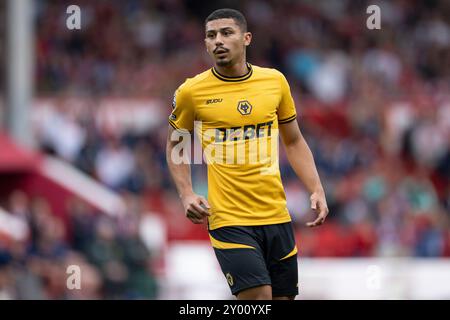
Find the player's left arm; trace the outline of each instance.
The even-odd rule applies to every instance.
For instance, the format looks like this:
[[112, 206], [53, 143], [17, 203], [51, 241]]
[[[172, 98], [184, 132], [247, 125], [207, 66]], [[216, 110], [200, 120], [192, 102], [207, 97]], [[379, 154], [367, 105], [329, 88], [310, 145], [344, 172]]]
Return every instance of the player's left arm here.
[[279, 124], [279, 129], [289, 162], [297, 175], [311, 194], [310, 198], [311, 202], [311, 208], [319, 214], [315, 221], [306, 223], [308, 227], [318, 226], [324, 223], [329, 211], [326, 200], [325, 193], [318, 174], [312, 153], [303, 136], [296, 120], [283, 124]]

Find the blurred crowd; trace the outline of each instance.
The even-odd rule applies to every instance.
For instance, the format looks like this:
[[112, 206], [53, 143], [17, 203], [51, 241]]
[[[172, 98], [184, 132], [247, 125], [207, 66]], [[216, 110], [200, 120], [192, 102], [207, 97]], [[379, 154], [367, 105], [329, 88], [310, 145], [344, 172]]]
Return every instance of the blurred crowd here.
[[[36, 95], [61, 98], [60, 106], [55, 112], [60, 126], [68, 130], [54, 135], [58, 139], [48, 139], [41, 132], [54, 132], [55, 121], [37, 129], [41, 149], [64, 159], [117, 192], [124, 192], [146, 203], [166, 221], [170, 238], [201, 238], [206, 232], [204, 228], [191, 225], [184, 216], [165, 162], [165, 144], [167, 123], [163, 121], [146, 132], [113, 134], [101, 130], [90, 116], [75, 117], [64, 102], [65, 97], [84, 97], [91, 101], [89, 106], [95, 114], [95, 101], [101, 97], [156, 98], [167, 104], [163, 119], [169, 114], [173, 92], [186, 79], [212, 66], [204, 48], [203, 19], [215, 9], [229, 6], [239, 9], [246, 15], [254, 39], [248, 50], [248, 59], [251, 64], [280, 69], [288, 78], [297, 107], [301, 129], [312, 150], [326, 191], [330, 213], [326, 224], [316, 229], [304, 228], [305, 223], [315, 217], [309, 206], [309, 196], [291, 169], [282, 149], [280, 164], [290, 212], [294, 220], [301, 255], [316, 257], [410, 256], [423, 257], [450, 256], [450, 23], [450, 3], [446, 1], [275, 1], [183, 1], [179, 0], [77, 1], [82, 11], [82, 29], [68, 32], [65, 24], [67, 1], [37, 1], [36, 28]], [[48, 259], [74, 259], [89, 266], [93, 296], [99, 294], [99, 279], [104, 279], [103, 291], [110, 297], [152, 297], [156, 288], [147, 267], [148, 253], [131, 230], [124, 234], [105, 218], [96, 218], [94, 223], [72, 214], [74, 229], [71, 241], [64, 241], [59, 222], [53, 220], [41, 199], [17, 210], [13, 200], [7, 207], [12, 212], [24, 216], [34, 234], [29, 251], [22, 242], [9, 253], [0, 252], [2, 261], [12, 259], [14, 267], [28, 275], [18, 280], [33, 282], [40, 293], [59, 297], [65, 294], [64, 290], [52, 287], [52, 279], [43, 279]], [[378, 4], [381, 9], [381, 30], [369, 30], [366, 26], [368, 4]], [[208, 194], [204, 166], [193, 166], [194, 189], [199, 193]], [[15, 280], [4, 272], [0, 282]], [[129, 248], [139, 251], [130, 257]]]
[[[140, 234], [141, 211], [132, 209], [139, 201], [134, 197], [128, 195], [129, 209], [125, 219], [103, 215], [92, 211], [85, 203], [75, 199], [68, 204], [70, 213], [68, 224], [52, 211], [51, 207], [45, 199], [38, 197], [29, 198], [25, 193], [16, 190], [0, 202], [1, 206], [16, 218], [8, 223], [12, 236], [7, 237], [4, 232], [0, 232], [0, 299], [153, 299], [158, 297], [158, 283], [155, 274], [155, 254], [159, 254], [158, 249], [146, 244]], [[1, 216], [2, 221], [5, 222], [5, 217]]]

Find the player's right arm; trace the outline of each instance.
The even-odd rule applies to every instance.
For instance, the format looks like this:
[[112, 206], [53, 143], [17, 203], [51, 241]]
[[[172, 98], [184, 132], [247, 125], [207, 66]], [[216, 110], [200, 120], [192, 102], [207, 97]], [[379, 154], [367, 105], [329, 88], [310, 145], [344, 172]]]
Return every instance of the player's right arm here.
[[186, 217], [196, 224], [204, 223], [204, 218], [210, 215], [209, 210], [210, 207], [206, 199], [202, 196], [195, 194], [192, 187], [190, 164], [187, 158], [187, 154], [181, 150], [181, 156], [185, 159], [180, 163], [174, 159], [175, 155], [178, 151], [174, 151], [175, 146], [180, 142], [176, 141], [172, 141], [173, 134], [175, 129], [169, 125], [167, 142], [166, 147], [166, 159], [168, 167], [177, 189], [178, 193], [183, 205]]
[[[169, 124], [166, 148], [166, 159], [170, 173], [176, 186], [178, 193], [183, 205], [186, 217], [194, 223], [199, 224], [204, 222], [204, 218], [210, 215], [209, 210], [210, 206], [205, 198], [194, 193], [192, 186], [190, 164], [189, 156], [187, 150], [183, 148], [174, 149], [181, 143], [179, 138], [185, 134], [189, 135], [189, 131], [192, 131], [194, 119], [194, 106], [186, 89], [183, 85], [175, 92], [173, 103], [173, 110], [169, 118]], [[174, 134], [176, 129], [180, 134]], [[187, 139], [191, 139], [188, 135]]]

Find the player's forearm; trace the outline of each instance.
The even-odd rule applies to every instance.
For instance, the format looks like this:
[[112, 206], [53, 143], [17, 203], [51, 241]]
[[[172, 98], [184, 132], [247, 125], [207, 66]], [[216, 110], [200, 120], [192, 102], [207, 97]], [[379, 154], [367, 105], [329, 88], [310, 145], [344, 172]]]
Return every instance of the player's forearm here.
[[192, 186], [191, 175], [190, 164], [185, 162], [183, 163], [175, 163], [172, 157], [172, 152], [173, 146], [169, 144], [166, 149], [166, 159], [170, 173], [177, 189], [177, 191], [180, 197], [188, 195], [193, 194], [193, 190]]
[[290, 163], [296, 174], [299, 178], [304, 184], [310, 193], [319, 192], [323, 192], [323, 187], [321, 183], [320, 179], [314, 160], [313, 155], [309, 147], [303, 137], [300, 137], [293, 142], [285, 146], [286, 150], [287, 157]]

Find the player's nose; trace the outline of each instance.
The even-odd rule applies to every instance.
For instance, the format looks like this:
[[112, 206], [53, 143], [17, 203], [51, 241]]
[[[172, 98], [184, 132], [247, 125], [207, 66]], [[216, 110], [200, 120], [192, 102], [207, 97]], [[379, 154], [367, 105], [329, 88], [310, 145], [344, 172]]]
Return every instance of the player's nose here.
[[219, 47], [223, 45], [223, 41], [220, 35], [218, 35], [220, 34], [216, 35], [215, 42], [216, 47]]

